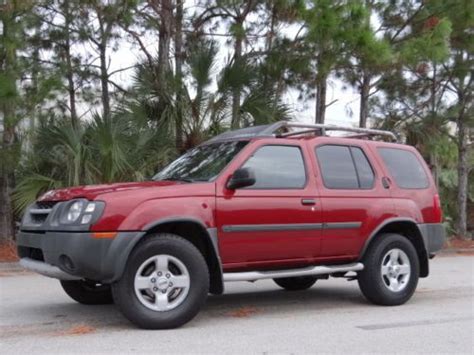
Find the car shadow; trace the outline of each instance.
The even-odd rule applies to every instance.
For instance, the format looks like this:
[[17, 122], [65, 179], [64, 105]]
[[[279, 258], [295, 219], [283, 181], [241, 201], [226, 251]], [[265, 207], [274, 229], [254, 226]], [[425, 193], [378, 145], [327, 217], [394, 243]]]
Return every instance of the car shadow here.
[[[210, 295], [207, 300], [198, 317], [192, 322], [186, 325], [185, 328], [204, 327], [217, 324], [209, 320], [223, 317], [240, 318], [245, 318], [253, 316], [303, 312], [314, 311], [324, 312], [343, 307], [349, 311], [359, 311], [360, 307], [368, 304], [360, 293], [358, 288], [335, 285], [322, 286], [318, 284], [309, 290], [301, 291], [287, 291], [277, 288], [263, 287], [244, 283], [240, 285], [231, 285], [223, 295]], [[20, 324], [4, 325], [0, 326], [0, 339], [33, 335], [43, 335], [54, 336], [75, 334], [76, 330], [90, 332], [130, 330], [134, 329], [133, 325], [125, 319], [114, 305], [101, 305], [87, 306], [76, 303], [65, 296], [53, 302], [29, 303], [22, 304], [21, 309], [22, 313], [29, 315], [30, 322]]]
[[217, 313], [223, 315], [234, 315], [235, 310], [238, 317], [238, 310], [242, 308], [252, 308], [257, 313], [263, 312], [267, 313], [278, 312], [276, 313], [294, 312], [300, 310], [327, 310], [333, 308], [339, 308], [343, 307], [348, 308], [364, 305], [369, 305], [357, 288], [331, 285], [330, 287], [321, 287], [318, 284], [311, 289], [302, 291], [287, 291], [280, 289], [262, 290], [234, 291], [218, 296], [210, 296], [202, 312], [212, 314]]

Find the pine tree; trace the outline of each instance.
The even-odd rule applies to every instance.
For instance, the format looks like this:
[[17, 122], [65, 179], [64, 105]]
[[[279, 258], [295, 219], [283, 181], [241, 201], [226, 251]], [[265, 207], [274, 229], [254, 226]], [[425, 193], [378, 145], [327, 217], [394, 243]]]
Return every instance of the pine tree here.
[[316, 94], [315, 119], [315, 123], [324, 123], [325, 119], [326, 108], [332, 103], [327, 104], [327, 89], [329, 76], [344, 63], [347, 50], [346, 42], [350, 39], [353, 31], [358, 29], [355, 25], [360, 23], [363, 12], [358, 1], [348, 0], [311, 0], [301, 13], [307, 29], [305, 37], [306, 44], [312, 59], [313, 76], [309, 78], [310, 83], [314, 82]]

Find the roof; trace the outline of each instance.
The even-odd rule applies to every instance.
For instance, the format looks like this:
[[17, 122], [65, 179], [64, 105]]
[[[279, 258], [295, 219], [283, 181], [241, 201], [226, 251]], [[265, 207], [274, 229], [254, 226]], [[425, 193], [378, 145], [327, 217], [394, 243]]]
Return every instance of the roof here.
[[261, 138], [281, 138], [293, 136], [299, 136], [311, 133], [321, 136], [326, 136], [326, 131], [339, 131], [352, 133], [351, 135], [341, 136], [341, 138], [358, 138], [377, 137], [388, 138], [393, 141], [397, 142], [398, 138], [396, 134], [389, 131], [372, 129], [341, 126], [321, 124], [309, 124], [286, 121], [281, 121], [267, 125], [261, 125], [225, 132], [207, 141], [206, 144], [221, 141], [246, 139]]

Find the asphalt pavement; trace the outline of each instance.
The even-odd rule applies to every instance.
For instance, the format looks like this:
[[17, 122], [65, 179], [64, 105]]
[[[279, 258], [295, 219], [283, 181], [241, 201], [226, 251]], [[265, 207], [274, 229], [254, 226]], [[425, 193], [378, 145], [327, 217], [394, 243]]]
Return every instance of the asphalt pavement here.
[[320, 280], [310, 290], [297, 292], [282, 291], [271, 281], [227, 283], [224, 296], [210, 296], [203, 310], [195, 319], [180, 329], [161, 331], [138, 330], [124, 318], [114, 306], [86, 306], [75, 303], [61, 289], [58, 281], [33, 274], [0, 268], [0, 354], [61, 353], [141, 353], [156, 354], [179, 353], [248, 354], [381, 353], [441, 353], [474, 354], [474, 256], [440, 256], [431, 261], [431, 277], [421, 279], [414, 297], [405, 305], [396, 307], [371, 306], [361, 295], [356, 281], [349, 282], [341, 279]]

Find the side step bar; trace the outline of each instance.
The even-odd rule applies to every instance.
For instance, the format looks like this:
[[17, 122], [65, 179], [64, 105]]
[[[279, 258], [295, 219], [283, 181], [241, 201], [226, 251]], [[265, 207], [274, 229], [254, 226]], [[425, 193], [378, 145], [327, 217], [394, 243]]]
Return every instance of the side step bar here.
[[224, 281], [230, 282], [231, 281], [254, 281], [264, 279], [280, 278], [317, 275], [324, 275], [336, 273], [355, 271], [360, 271], [364, 269], [364, 265], [361, 263], [352, 263], [352, 264], [328, 266], [314, 266], [305, 268], [282, 270], [262, 271], [238, 272], [224, 273], [223, 277]]
[[20, 258], [19, 264], [26, 269], [48, 277], [54, 278], [62, 280], [78, 280], [82, 278], [67, 273], [63, 271], [57, 267], [46, 263], [29, 258]]

